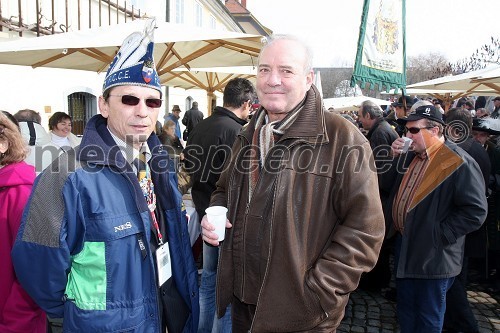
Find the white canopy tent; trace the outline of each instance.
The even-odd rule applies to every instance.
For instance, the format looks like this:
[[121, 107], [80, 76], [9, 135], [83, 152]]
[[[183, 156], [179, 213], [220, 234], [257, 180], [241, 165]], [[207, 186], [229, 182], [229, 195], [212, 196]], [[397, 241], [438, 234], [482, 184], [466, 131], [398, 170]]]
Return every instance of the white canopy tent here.
[[438, 94], [442, 95], [447, 94], [453, 94], [455, 99], [469, 95], [495, 95], [500, 94], [500, 66], [489, 66], [489, 67], [479, 70], [452, 76], [447, 76], [417, 83], [407, 86], [408, 90], [414, 89], [418, 89], [421, 91], [427, 91], [431, 94]]
[[[34, 67], [45, 67], [84, 70], [98, 72], [105, 72], [125, 38], [130, 34], [136, 31], [142, 31], [147, 21], [143, 20], [136, 20], [130, 22], [92, 29], [32, 38], [21, 38], [17, 40], [0, 43], [0, 64], [22, 65]], [[261, 36], [227, 31], [218, 31], [156, 21], [154, 57], [161, 82], [168, 80], [170, 72], [178, 68], [188, 69], [194, 68], [248, 66], [256, 65], [257, 57], [261, 47]]]
[[[252, 68], [256, 65], [258, 54], [262, 45], [260, 36], [228, 31], [219, 31], [163, 22], [156, 22], [154, 57], [161, 84], [187, 89], [198, 88], [207, 91], [208, 109], [212, 109], [214, 91], [221, 91], [232, 76], [231, 73], [238, 73], [236, 67]], [[32, 38], [26, 37], [11, 41], [0, 42], [0, 64], [30, 66], [34, 68], [42, 67], [90, 71], [98, 73], [105, 73], [123, 41], [131, 33], [143, 30], [149, 20], [136, 20], [130, 22], [97, 28]], [[61, 75], [61, 81], [66, 78], [59, 72], [55, 72], [54, 75]]]
[[380, 106], [389, 105], [390, 101], [360, 95], [360, 96], [347, 97], [329, 98], [324, 99], [324, 105], [327, 109], [333, 107], [335, 111], [358, 111], [360, 104], [365, 101], [369, 100]]

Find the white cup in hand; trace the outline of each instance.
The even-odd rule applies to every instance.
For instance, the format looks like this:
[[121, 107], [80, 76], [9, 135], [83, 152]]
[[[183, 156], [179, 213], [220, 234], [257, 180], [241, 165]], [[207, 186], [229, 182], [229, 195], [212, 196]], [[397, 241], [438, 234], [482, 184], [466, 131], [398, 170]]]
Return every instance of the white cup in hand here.
[[222, 206], [212, 206], [205, 210], [208, 222], [212, 224], [215, 228], [214, 232], [218, 235], [218, 240], [219, 242], [224, 240], [225, 236], [226, 223], [227, 215], [226, 217], [227, 212], [227, 208]]
[[404, 141], [404, 145], [401, 150], [401, 153], [406, 153], [408, 150], [413, 140], [407, 137], [402, 137], [402, 138]]

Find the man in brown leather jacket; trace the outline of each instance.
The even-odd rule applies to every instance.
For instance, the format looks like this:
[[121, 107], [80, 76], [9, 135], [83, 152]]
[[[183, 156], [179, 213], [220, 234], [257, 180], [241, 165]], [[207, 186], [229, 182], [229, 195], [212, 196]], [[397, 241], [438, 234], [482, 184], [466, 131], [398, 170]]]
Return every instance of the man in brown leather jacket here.
[[[228, 219], [225, 239], [221, 245], [217, 281], [217, 300], [218, 316], [222, 315], [227, 305], [232, 303], [233, 332], [295, 332], [299, 331], [334, 332], [342, 319], [350, 293], [357, 288], [361, 274], [370, 270], [376, 263], [384, 233], [384, 219], [379, 197], [376, 171], [370, 145], [357, 128], [341, 117], [325, 111], [319, 91], [313, 85], [312, 55], [308, 47], [292, 36], [274, 36], [263, 46], [259, 59], [256, 87], [261, 107], [236, 139], [230, 160], [221, 176], [210, 203], [228, 207]], [[219, 245], [213, 226], [203, 217], [203, 239], [210, 244]]]

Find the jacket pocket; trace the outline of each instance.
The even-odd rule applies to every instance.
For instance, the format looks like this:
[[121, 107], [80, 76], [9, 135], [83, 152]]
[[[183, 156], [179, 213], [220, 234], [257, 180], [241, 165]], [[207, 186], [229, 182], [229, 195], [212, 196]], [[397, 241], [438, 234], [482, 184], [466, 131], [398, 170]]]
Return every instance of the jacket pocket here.
[[81, 251], [71, 257], [71, 265], [65, 292], [67, 296], [80, 310], [105, 310], [110, 307], [127, 302], [132, 302], [142, 298], [148, 293], [145, 285], [150, 285], [154, 278], [154, 272], [151, 268], [150, 260], [144, 260], [138, 238], [142, 238], [142, 245], [146, 250], [146, 254], [149, 254], [149, 245], [146, 236], [142, 236], [140, 229], [142, 222], [140, 214], [128, 215], [89, 219], [86, 222], [85, 242]]
[[[69, 332], [151, 332], [156, 330], [157, 307], [156, 280], [148, 239], [141, 230], [142, 219], [150, 218], [147, 211], [145, 215], [135, 214], [87, 219], [85, 241], [82, 249], [78, 254], [71, 256], [71, 265], [65, 292], [67, 299], [65, 304], [64, 323]], [[147, 256], [143, 256], [138, 239], [141, 234]]]
[[[116, 216], [99, 216], [86, 219], [86, 228], [85, 237], [86, 241], [91, 241], [104, 242], [118, 239], [142, 232], [143, 230], [142, 214], [148, 215], [147, 211], [141, 214], [137, 213], [131, 214], [127, 214]], [[149, 219], [149, 215], [145, 217]]]

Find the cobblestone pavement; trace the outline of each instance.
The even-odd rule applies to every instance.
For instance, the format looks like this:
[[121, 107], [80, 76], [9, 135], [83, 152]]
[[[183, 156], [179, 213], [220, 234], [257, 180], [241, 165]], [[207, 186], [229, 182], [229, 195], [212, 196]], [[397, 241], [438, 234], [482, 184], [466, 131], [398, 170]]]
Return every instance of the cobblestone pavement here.
[[[370, 292], [359, 289], [351, 294], [349, 302], [346, 308], [345, 316], [337, 331], [339, 333], [349, 332], [350, 333], [400, 333], [396, 318], [396, 303], [388, 300], [383, 297], [385, 290], [381, 292]], [[494, 289], [492, 284], [480, 278], [478, 272], [471, 270], [469, 276], [470, 281], [468, 289], [468, 297], [474, 313], [478, 322], [481, 333], [500, 333], [500, 293]], [[61, 325], [56, 323], [52, 333], [62, 333]], [[390, 285], [394, 286], [393, 281]]]
[[[399, 332], [399, 326], [396, 319], [396, 303], [390, 301], [383, 297], [384, 291], [380, 292], [371, 292], [358, 289], [351, 296], [346, 311], [345, 316], [337, 332], [370, 333], [382, 332], [386, 333]], [[479, 325], [479, 333], [500, 333], [500, 294], [494, 290], [491, 284], [477, 281], [479, 282], [470, 283], [468, 289], [468, 298]]]

